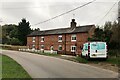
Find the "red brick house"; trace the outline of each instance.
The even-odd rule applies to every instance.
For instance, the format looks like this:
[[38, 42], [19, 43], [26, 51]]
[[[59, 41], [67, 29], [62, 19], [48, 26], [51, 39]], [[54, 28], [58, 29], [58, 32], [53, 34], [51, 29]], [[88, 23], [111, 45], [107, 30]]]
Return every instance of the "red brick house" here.
[[33, 49], [32, 48], [39, 50], [51, 50], [59, 52], [57, 53], [66, 54], [79, 54], [81, 53], [81, 49], [83, 45], [83, 43], [87, 42], [89, 37], [92, 37], [93, 33], [94, 35], [95, 25], [90, 25], [80, 26], [76, 26], [75, 18], [74, 20], [73, 18], [71, 24], [69, 28], [63, 28], [50, 30], [40, 31], [35, 31], [28, 35], [27, 38], [27, 45], [29, 49]]

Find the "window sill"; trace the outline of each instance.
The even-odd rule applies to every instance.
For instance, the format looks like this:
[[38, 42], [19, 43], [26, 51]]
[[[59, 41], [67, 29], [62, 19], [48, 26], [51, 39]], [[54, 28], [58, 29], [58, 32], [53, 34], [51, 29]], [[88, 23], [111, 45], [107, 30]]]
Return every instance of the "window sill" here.
[[71, 42], [76, 42], [76, 40], [71, 40]]
[[57, 51], [61, 51], [63, 50], [59, 50]]
[[31, 41], [34, 42], [36, 41]]
[[70, 51], [73, 52], [77, 52], [75, 51]]
[[61, 42], [63, 41], [59, 41], [57, 42]]

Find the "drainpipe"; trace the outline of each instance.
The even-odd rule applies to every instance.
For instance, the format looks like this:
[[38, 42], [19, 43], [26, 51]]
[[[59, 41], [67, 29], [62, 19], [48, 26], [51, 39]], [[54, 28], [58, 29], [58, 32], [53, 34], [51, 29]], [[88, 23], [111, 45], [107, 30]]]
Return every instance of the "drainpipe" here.
[[66, 33], [65, 35], [65, 55], [66, 53]]
[[39, 35], [38, 37], [38, 51], [39, 49]]

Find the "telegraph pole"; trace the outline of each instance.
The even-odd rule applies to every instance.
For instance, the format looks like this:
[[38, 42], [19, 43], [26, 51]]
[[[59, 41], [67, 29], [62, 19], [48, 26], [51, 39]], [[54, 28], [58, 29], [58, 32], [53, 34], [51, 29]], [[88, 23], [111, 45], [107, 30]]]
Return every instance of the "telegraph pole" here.
[[[120, 0], [118, 3], [118, 29], [120, 29]], [[118, 67], [118, 73], [120, 73], [120, 64], [120, 63], [119, 64], [118, 65], [119, 69]], [[118, 74], [118, 80], [120, 80], [120, 74]], [[119, 61], [120, 62], [120, 61], [120, 59], [118, 59], [118, 63]], [[120, 56], [119, 54], [118, 57], [119, 58], [120, 58]], [[119, 43], [118, 45], [120, 45]], [[118, 33], [118, 35], [119, 35], [119, 34]], [[119, 41], [119, 38], [118, 39]]]
[[120, 0], [118, 3], [118, 23], [120, 26]]

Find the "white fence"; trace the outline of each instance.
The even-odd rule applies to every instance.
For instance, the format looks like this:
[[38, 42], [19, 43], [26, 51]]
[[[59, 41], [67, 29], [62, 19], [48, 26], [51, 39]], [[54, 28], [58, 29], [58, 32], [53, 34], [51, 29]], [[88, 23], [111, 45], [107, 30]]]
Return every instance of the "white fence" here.
[[32, 52], [36, 52], [40, 53], [38, 52], [45, 53], [57, 54], [57, 51], [49, 50], [41, 50], [29, 49], [19, 49], [19, 51]]

